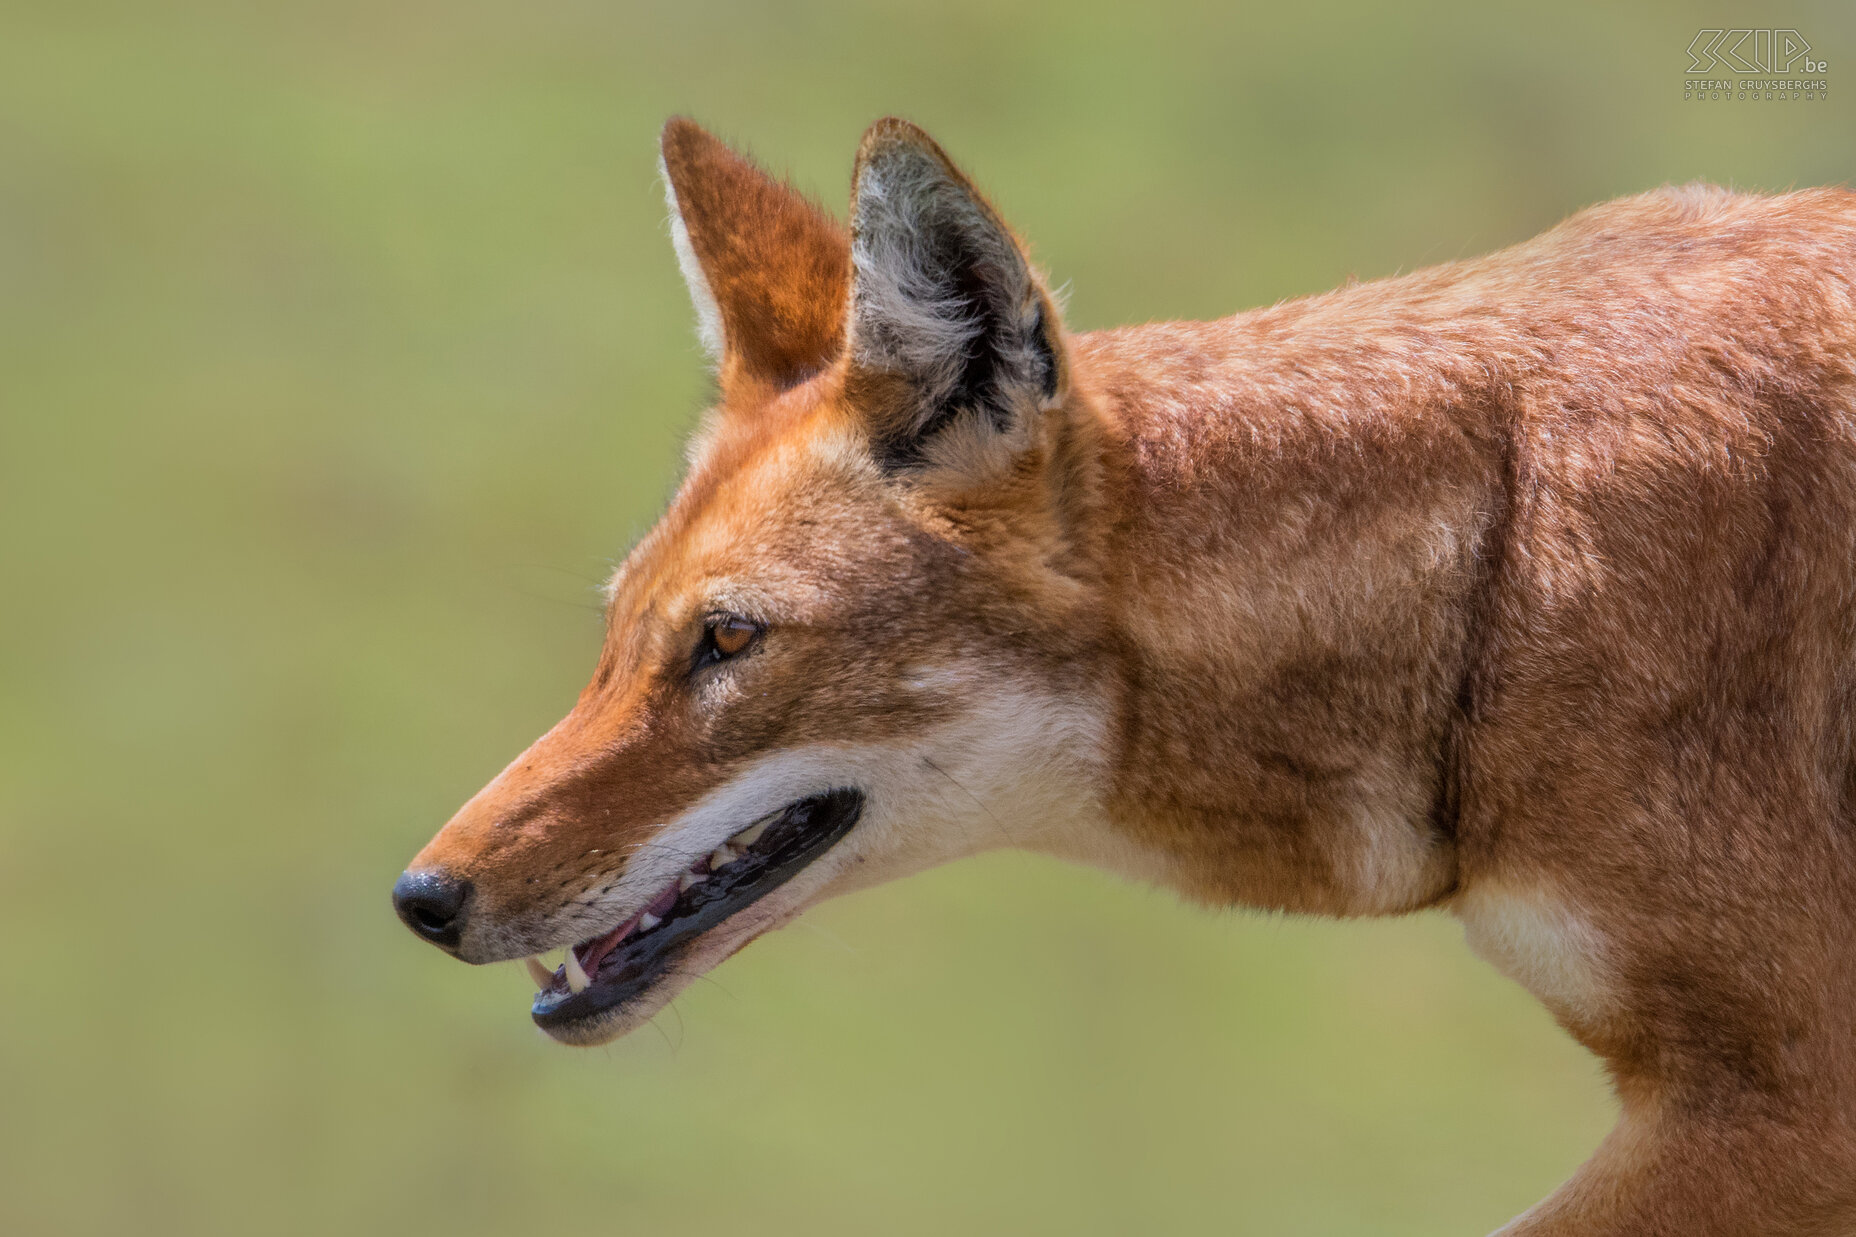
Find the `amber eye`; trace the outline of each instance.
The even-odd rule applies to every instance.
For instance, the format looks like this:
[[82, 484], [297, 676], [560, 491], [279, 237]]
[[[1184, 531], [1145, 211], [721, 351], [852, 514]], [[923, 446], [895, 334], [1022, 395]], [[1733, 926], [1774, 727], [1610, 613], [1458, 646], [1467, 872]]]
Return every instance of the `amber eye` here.
[[709, 620], [695, 659], [696, 668], [731, 658], [745, 651], [762, 630], [758, 624], [738, 616], [720, 615]]
[[725, 657], [732, 657], [745, 649], [757, 632], [756, 626], [745, 620], [730, 618], [717, 623], [710, 628], [711, 638], [718, 652]]

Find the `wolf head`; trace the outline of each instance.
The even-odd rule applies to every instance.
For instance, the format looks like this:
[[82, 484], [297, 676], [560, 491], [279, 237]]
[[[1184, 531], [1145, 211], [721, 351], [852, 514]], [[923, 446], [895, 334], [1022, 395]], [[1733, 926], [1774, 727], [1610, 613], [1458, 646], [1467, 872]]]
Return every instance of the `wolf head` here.
[[1093, 544], [1101, 477], [1057, 308], [1017, 238], [928, 135], [898, 119], [872, 126], [857, 152], [849, 231], [688, 120], [667, 125], [660, 147], [674, 239], [720, 394], [691, 447], [689, 472], [668, 510], [612, 577], [600, 660], [573, 710], [464, 806], [415, 859], [394, 890], [397, 908], [413, 931], [474, 964], [571, 949], [559, 973], [537, 966], [536, 1021], [563, 1042], [600, 1043], [639, 1025], [696, 976], [821, 899], [997, 845], [1073, 850], [1090, 831], [1110, 695]]

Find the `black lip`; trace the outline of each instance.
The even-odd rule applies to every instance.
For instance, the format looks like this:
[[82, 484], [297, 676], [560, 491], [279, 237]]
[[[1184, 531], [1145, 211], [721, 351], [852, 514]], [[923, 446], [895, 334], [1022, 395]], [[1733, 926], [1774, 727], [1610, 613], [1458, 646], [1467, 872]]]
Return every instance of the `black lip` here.
[[756, 861], [733, 864], [682, 894], [675, 909], [652, 931], [631, 936], [601, 962], [593, 984], [578, 994], [545, 991], [537, 995], [532, 1010], [533, 1021], [543, 1029], [568, 1026], [621, 1007], [650, 991], [677, 963], [694, 940], [791, 879], [843, 837], [859, 820], [864, 803], [863, 792], [845, 787], [796, 801], [781, 811], [751, 852]]

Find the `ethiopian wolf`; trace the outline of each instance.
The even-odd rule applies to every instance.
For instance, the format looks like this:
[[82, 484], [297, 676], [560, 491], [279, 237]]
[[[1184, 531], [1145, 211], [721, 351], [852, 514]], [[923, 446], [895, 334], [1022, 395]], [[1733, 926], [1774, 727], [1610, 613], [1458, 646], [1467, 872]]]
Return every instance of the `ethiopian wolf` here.
[[[1224, 318], [1071, 334], [1021, 242], [930, 138], [896, 119], [873, 126], [858, 151], [848, 229], [687, 121], [672, 120], [661, 139], [674, 240], [720, 384], [679, 494], [611, 580], [604, 651], [574, 709], [460, 810], [399, 879], [394, 900], [413, 931], [469, 963], [530, 959], [538, 1024], [565, 1043], [601, 1043], [638, 1026], [701, 973], [818, 901], [1006, 842], [1110, 868], [1206, 902], [1351, 917], [1447, 907], [1480, 953], [1535, 994], [1609, 1068], [1623, 1111], [1617, 1128], [1572, 1179], [1505, 1233], [1642, 1236], [1856, 1233], [1856, 193], [1820, 189], [1769, 198], [1687, 187], [1599, 205], [1508, 251]], [[564, 946], [553, 972], [533, 956]]]

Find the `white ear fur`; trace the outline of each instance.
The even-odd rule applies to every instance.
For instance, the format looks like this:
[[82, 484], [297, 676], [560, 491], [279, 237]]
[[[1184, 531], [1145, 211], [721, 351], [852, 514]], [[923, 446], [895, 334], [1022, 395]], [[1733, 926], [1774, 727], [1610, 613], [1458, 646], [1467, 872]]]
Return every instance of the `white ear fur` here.
[[692, 243], [679, 204], [676, 192], [661, 154], [658, 163], [659, 174], [663, 182], [668, 208], [672, 243], [697, 316], [697, 334], [712, 363], [719, 364], [724, 354], [725, 342], [721, 312]]
[[867, 367], [906, 373], [923, 385], [923, 396], [933, 401], [946, 396], [955, 384], [959, 364], [983, 326], [973, 305], [951, 288], [932, 241], [932, 230], [948, 226], [978, 231], [988, 223], [969, 197], [952, 183], [931, 155], [914, 147], [888, 150], [867, 165], [858, 181], [853, 246], [853, 359]]
[[[861, 367], [901, 375], [915, 388], [922, 408], [912, 432], [919, 433], [960, 409], [946, 406], [992, 401], [1003, 406], [984, 409], [996, 422], [1007, 413], [1004, 405], [1035, 406], [1050, 394], [1055, 377], [1042, 294], [1034, 275], [1010, 233], [936, 153], [909, 140], [891, 141], [875, 147], [860, 168], [856, 187], [852, 249], [853, 280], [850, 325], [852, 360]], [[989, 354], [989, 390], [974, 391], [967, 378], [981, 350]]]

